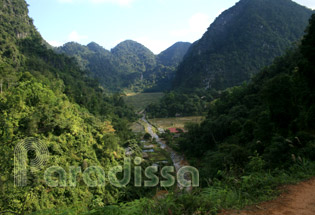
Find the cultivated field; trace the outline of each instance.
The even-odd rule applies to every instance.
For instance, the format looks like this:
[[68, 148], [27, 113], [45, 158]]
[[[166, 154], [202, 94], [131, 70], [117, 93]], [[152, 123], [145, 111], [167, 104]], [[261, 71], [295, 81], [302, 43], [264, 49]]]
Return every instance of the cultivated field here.
[[173, 127], [180, 128], [184, 128], [185, 124], [188, 123], [199, 123], [205, 118], [202, 116], [192, 116], [190, 117], [185, 117], [167, 118], [158, 118], [150, 119], [149, 121], [157, 127], [161, 128], [166, 129]]
[[124, 99], [126, 103], [127, 104], [134, 107], [137, 112], [144, 110], [149, 104], [158, 102], [161, 97], [162, 99], [163, 93], [141, 93], [139, 94], [127, 94], [127, 95]]

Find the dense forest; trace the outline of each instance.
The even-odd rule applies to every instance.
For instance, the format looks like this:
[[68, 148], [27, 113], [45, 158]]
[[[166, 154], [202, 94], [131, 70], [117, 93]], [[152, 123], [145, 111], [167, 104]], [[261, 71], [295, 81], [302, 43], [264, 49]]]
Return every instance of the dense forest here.
[[188, 125], [188, 131], [179, 142], [180, 148], [188, 155], [196, 158], [203, 168], [205, 176], [212, 177], [216, 175], [219, 170], [231, 170], [242, 173], [249, 161], [249, 157], [259, 154], [264, 162], [264, 167], [268, 169], [273, 168], [287, 168], [297, 161], [314, 160], [314, 106], [315, 92], [312, 82], [314, 78], [314, 39], [315, 15], [313, 15], [305, 37], [298, 48], [294, 47], [283, 56], [276, 59], [272, 65], [266, 68], [253, 78], [252, 82], [223, 92], [219, 99], [212, 103], [208, 110], [207, 119], [200, 125]]
[[14, 147], [25, 138], [31, 137], [40, 139], [46, 143], [50, 154], [54, 158], [49, 160], [49, 165], [59, 165], [67, 168], [72, 165], [83, 166], [83, 169], [91, 165], [98, 165], [108, 168], [123, 161], [124, 152], [123, 145], [135, 143], [136, 136], [129, 130], [128, 123], [136, 118], [134, 111], [125, 105], [123, 99], [118, 95], [106, 95], [104, 90], [96, 80], [91, 78], [88, 72], [80, 69], [75, 60], [63, 55], [56, 54], [53, 50], [47, 48], [47, 45], [36, 30], [28, 16], [27, 4], [22, 0], [1, 0], [1, 7], [0, 44], [1, 48], [0, 63], [1, 84], [0, 101], [0, 139], [1, 167], [0, 190], [1, 194], [0, 211], [12, 211], [20, 214], [55, 207], [70, 207], [76, 205], [84, 208], [98, 206], [108, 203], [114, 203], [126, 197], [119, 190], [109, 185], [101, 189], [88, 189], [84, 186], [79, 186], [75, 189], [65, 188], [51, 190], [41, 179], [43, 174], [28, 173], [28, 181], [29, 187], [14, 187], [13, 163], [14, 153]]
[[312, 12], [313, 11], [292, 1], [282, 0], [240, 0], [236, 5], [225, 11], [211, 24], [207, 31], [200, 40], [196, 41], [191, 47], [176, 73], [174, 80], [174, 88], [184, 90], [194, 88], [201, 88], [206, 89], [211, 88], [221, 90], [238, 85], [248, 80], [265, 66], [271, 64], [274, 58], [283, 54], [287, 48], [302, 37], [305, 28]]
[[188, 124], [186, 128], [188, 132], [181, 135], [179, 139], [174, 139], [172, 134], [168, 132], [162, 135], [171, 147], [183, 153], [188, 157], [190, 164], [199, 168], [200, 172], [201, 187], [190, 193], [179, 194], [170, 192], [166, 198], [158, 199], [150, 199], [146, 198], [115, 206], [108, 206], [96, 210], [90, 213], [95, 215], [102, 214], [210, 214], [216, 214], [224, 208], [242, 208], [247, 205], [270, 199], [278, 194], [276, 187], [283, 184], [292, 183], [315, 176], [315, 164], [314, 107], [315, 91], [312, 83], [314, 79], [315, 23], [315, 15], [312, 15], [304, 37], [298, 46], [293, 46], [282, 56], [274, 60], [273, 64], [260, 71], [254, 78], [252, 82], [224, 91], [208, 108], [207, 118], [200, 125], [194, 124]]
[[154, 55], [150, 50], [141, 44], [131, 40], [127, 40], [118, 44], [118, 45], [109, 51], [93, 42], [85, 46], [79, 44], [74, 42], [70, 42], [60, 47], [56, 48], [57, 52], [62, 53], [75, 58], [81, 68], [90, 71], [90, 76], [99, 80], [104, 89], [110, 92], [115, 92], [120, 93], [124, 91], [139, 92], [143, 91], [150, 92], [159, 92], [171, 89], [171, 85], [174, 78], [176, 69], [191, 45], [190, 43], [178, 42], [158, 55]]
[[[210, 27], [207, 33], [189, 49], [190, 43], [177, 43], [157, 56], [140, 44], [133, 41], [124, 41], [109, 52], [94, 42], [85, 46], [75, 43], [69, 43], [56, 50], [46, 43], [36, 29], [28, 15], [27, 3], [23, 0], [0, 0], [0, 188], [0, 214], [48, 214], [131, 215], [146, 214], [150, 215], [215, 214], [226, 208], [239, 208], [275, 197], [278, 193], [276, 187], [286, 183], [292, 183], [315, 176], [315, 16], [311, 11], [288, 0], [242, 0], [234, 7], [224, 12]], [[131, 107], [127, 106], [119, 93], [114, 93], [126, 88], [131, 91], [158, 91], [170, 88], [175, 75], [174, 90], [165, 94], [158, 104], [149, 105], [146, 111], [148, 118], [197, 115], [207, 115], [202, 124], [187, 124], [184, 132], [180, 131], [177, 137], [170, 132], [158, 133], [173, 151], [185, 155], [190, 164], [200, 170], [200, 186], [188, 192], [174, 187], [137, 187], [133, 186], [139, 178], [133, 176], [130, 185], [119, 187], [109, 183], [109, 179], [95, 178], [105, 186], [85, 186], [82, 174], [78, 174], [77, 183], [69, 179], [70, 187], [57, 180], [58, 187], [49, 186], [44, 179], [45, 172], [34, 168], [32, 162], [37, 155], [35, 150], [26, 153], [25, 168], [26, 186], [16, 186], [16, 146], [26, 141], [40, 141], [46, 144], [49, 155], [45, 166], [58, 166], [70, 173], [74, 165], [84, 171], [93, 166], [100, 166], [107, 171], [116, 165], [124, 165], [125, 158], [143, 157], [141, 142], [147, 140], [151, 144], [157, 144], [149, 133], [136, 134], [130, 130], [130, 124], [140, 118]], [[243, 56], [235, 59], [235, 76], [225, 77], [230, 71], [222, 72], [223, 76], [218, 78], [212, 69], [234, 56]], [[226, 39], [226, 46], [240, 51], [224, 50], [231, 54], [203, 52], [202, 48], [216, 49], [213, 44], [219, 44], [207, 39], [214, 38]], [[132, 162], [130, 174], [134, 175], [138, 167], [146, 167], [154, 163], [138, 161]], [[206, 87], [200, 81], [205, 70], [215, 79], [207, 79]], [[253, 26], [263, 26], [266, 34], [257, 35], [262, 31], [248, 30]], [[231, 32], [224, 37], [214, 35], [216, 29]], [[269, 42], [262, 49], [260, 37]], [[153, 198], [160, 189], [167, 194]], [[215, 63], [210, 65], [207, 59], [213, 58]], [[244, 66], [242, 71], [238, 70], [240, 63]], [[248, 46], [236, 46], [247, 42]], [[197, 64], [206, 70], [195, 68]], [[222, 30], [222, 21], [226, 27]], [[59, 179], [65, 176], [60, 173]], [[127, 156], [129, 148], [132, 152]], [[193, 78], [189, 75], [194, 71]], [[200, 54], [195, 55], [196, 49]]]
[[181, 116], [193, 116], [206, 115], [210, 102], [219, 97], [219, 93], [214, 90], [207, 90], [197, 89], [192, 92], [187, 93], [178, 91], [170, 91], [165, 93], [164, 96], [160, 99], [158, 103], [153, 103], [147, 106], [146, 110], [149, 117], [152, 118], [157, 118]]
[[207, 117], [200, 125], [194, 124], [187, 125], [188, 133], [182, 133], [180, 138], [174, 139], [170, 133], [163, 134], [169, 145], [175, 149], [186, 154], [189, 159], [190, 164], [199, 168], [202, 183], [200, 188], [189, 194], [170, 194], [167, 198], [154, 200], [144, 198], [127, 204], [121, 204], [114, 213], [109, 206], [96, 211], [92, 214], [186, 214], [215, 214], [223, 208], [238, 208], [269, 199], [277, 194], [276, 186], [286, 183], [290, 183], [315, 176], [315, 165], [314, 106], [315, 92], [313, 84], [315, 69], [315, 15], [312, 15], [304, 37], [298, 46], [293, 46], [282, 56], [274, 60], [273, 64], [265, 68], [254, 77], [252, 82], [225, 91], [209, 106]]
[[[166, 117], [173, 117], [177, 114], [182, 116], [197, 115], [206, 112], [210, 103], [217, 98], [222, 92], [228, 88], [240, 85], [251, 80], [255, 74], [265, 67], [270, 65], [275, 57], [282, 55], [289, 48], [301, 38], [306, 27], [308, 20], [313, 11], [292, 1], [282, 0], [277, 1], [269, 0], [240, 0], [236, 5], [225, 11], [210, 25], [207, 31], [200, 40], [196, 41], [190, 48], [175, 73], [172, 88], [172, 92], [166, 93], [165, 97], [157, 104], [152, 105], [147, 108], [150, 116]], [[181, 108], [183, 104], [187, 105], [188, 109]], [[174, 107], [178, 107], [177, 111], [174, 111]], [[189, 99], [185, 99], [188, 95]], [[194, 102], [190, 102], [193, 98]]]

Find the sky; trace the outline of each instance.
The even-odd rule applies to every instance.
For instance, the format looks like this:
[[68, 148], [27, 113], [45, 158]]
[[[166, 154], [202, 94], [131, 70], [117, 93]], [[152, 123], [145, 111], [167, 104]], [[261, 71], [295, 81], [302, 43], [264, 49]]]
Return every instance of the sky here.
[[[157, 54], [179, 41], [188, 42], [194, 42], [201, 38], [215, 18], [225, 10], [233, 6], [239, 0], [26, 0], [29, 5], [29, 16], [34, 19], [34, 24], [45, 40], [53, 46], [60, 46], [67, 42], [73, 41], [85, 45], [93, 41], [109, 50], [124, 40], [130, 39], [138, 42], [144, 45], [156, 54]], [[315, 9], [315, 0], [294, 0], [297, 2], [310, 8]]]

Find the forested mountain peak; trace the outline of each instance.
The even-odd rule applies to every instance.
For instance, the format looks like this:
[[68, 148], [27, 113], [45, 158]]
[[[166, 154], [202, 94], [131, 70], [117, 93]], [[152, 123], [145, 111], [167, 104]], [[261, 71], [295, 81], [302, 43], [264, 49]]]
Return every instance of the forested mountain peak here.
[[127, 40], [120, 43], [115, 47], [111, 49], [111, 53], [120, 60], [121, 63], [129, 65], [133, 64], [132, 68], [130, 67], [128, 72], [132, 72], [136, 71], [141, 72], [145, 72], [146, 70], [153, 69], [156, 64], [155, 54], [143, 45], [137, 42], [131, 40]]
[[102, 54], [109, 54], [110, 52], [98, 44], [94, 42], [90, 42], [87, 46], [89, 49], [90, 50], [94, 52], [96, 52]]
[[[104, 88], [112, 92], [122, 91], [124, 89], [141, 90], [154, 87], [154, 91], [161, 91], [170, 88], [170, 84], [173, 77], [176, 66], [178, 65], [189, 48], [190, 44], [180, 42], [171, 47], [156, 57], [150, 50], [140, 43], [131, 40], [127, 40], [120, 43], [110, 51], [107, 50], [95, 42], [92, 42], [85, 46], [74, 42], [69, 42], [60, 47], [56, 48], [57, 52], [63, 53], [76, 58], [81, 68], [91, 71], [92, 76], [96, 78], [100, 81]], [[163, 86], [159, 85], [162, 83], [163, 81]]]
[[191, 43], [187, 42], [178, 42], [176, 43], [164, 51], [157, 55], [157, 59], [158, 63], [159, 63], [166, 66], [177, 66], [182, 60], [184, 56], [187, 52], [191, 45]]
[[135, 41], [131, 40], [126, 40], [122, 42], [121, 42], [115, 47], [110, 51], [114, 53], [115, 53], [121, 50], [128, 50], [133, 51], [140, 50], [144, 50], [153, 54], [150, 50], [143, 45]]
[[301, 38], [303, 34], [309, 18], [313, 11], [290, 0], [242, 0], [221, 14], [210, 26], [207, 31], [200, 40], [194, 43], [188, 52], [184, 61], [179, 67], [174, 83], [174, 87], [188, 88], [211, 88], [222, 89], [240, 84], [244, 81], [249, 80], [252, 75], [256, 73], [263, 67], [270, 64], [274, 58], [281, 55], [294, 42]]
[[89, 52], [89, 49], [87, 47], [80, 44], [76, 42], [70, 42], [66, 43], [62, 46], [56, 49], [59, 51], [63, 50], [61, 51], [68, 53], [70, 55], [76, 55], [83, 52]]

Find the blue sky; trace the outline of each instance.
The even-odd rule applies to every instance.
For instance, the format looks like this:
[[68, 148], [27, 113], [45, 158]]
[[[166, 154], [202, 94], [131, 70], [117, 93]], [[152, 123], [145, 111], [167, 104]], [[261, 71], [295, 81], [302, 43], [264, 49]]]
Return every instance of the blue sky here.
[[[35, 25], [46, 41], [55, 46], [59, 46], [67, 42], [72, 41], [78, 42], [85, 45], [92, 41], [96, 42], [107, 49], [111, 49], [119, 43], [127, 39], [131, 39], [141, 43], [157, 54], [164, 50], [176, 42], [180, 41], [193, 42], [201, 38], [203, 34], [216, 17], [222, 12], [235, 4], [239, 0], [26, 0], [29, 5], [29, 14], [34, 20]], [[294, 0], [297, 2], [310, 8], [315, 9], [315, 0]]]

